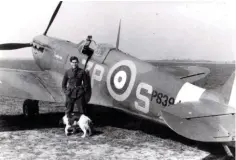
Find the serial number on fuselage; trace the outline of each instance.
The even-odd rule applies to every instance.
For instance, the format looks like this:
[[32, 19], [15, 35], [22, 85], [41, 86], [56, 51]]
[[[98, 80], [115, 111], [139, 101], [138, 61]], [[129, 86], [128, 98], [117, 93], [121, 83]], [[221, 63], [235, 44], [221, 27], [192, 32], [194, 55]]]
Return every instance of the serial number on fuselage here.
[[156, 103], [161, 105], [165, 107], [168, 106], [173, 105], [175, 103], [175, 99], [174, 97], [170, 97], [167, 95], [163, 93], [159, 92], [155, 90], [153, 90], [150, 100], [156, 102]]

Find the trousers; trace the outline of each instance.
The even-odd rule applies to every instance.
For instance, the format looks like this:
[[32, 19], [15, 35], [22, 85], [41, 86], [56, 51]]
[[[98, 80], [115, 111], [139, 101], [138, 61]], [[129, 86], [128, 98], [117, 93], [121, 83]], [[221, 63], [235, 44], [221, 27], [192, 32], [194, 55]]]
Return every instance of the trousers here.
[[73, 112], [74, 108], [74, 105], [76, 105], [78, 109], [78, 113], [83, 114], [87, 114], [86, 111], [85, 100], [83, 95], [79, 96], [81, 97], [76, 98], [72, 98], [68, 96], [66, 96], [66, 100], [65, 104], [66, 108], [65, 114], [69, 114]]

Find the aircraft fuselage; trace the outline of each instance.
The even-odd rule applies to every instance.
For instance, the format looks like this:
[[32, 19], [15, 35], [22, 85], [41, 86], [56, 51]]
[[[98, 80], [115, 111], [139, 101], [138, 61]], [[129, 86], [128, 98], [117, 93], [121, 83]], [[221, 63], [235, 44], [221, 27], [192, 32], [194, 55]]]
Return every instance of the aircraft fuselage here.
[[[119, 109], [163, 123], [160, 111], [164, 108], [188, 99], [181, 94], [181, 98], [177, 96], [180, 90], [184, 86], [185, 82], [173, 76], [161, 71], [156, 67], [146, 62], [142, 61], [123, 52], [101, 44], [97, 52], [96, 51], [87, 65], [87, 69], [90, 71], [92, 88], [93, 91], [90, 103], [97, 102], [102, 105], [107, 106], [112, 106]], [[70, 67], [69, 57], [73, 56], [77, 56], [82, 63], [79, 64], [81, 68], [85, 63], [87, 56], [81, 53], [81, 49], [83, 46], [83, 42], [81, 45], [77, 45], [71, 42], [44, 36], [37, 36], [33, 42], [33, 54], [36, 62], [42, 70], [48, 70], [59, 73], [62, 76], [57, 78], [60, 80], [66, 69]], [[196, 101], [199, 97], [199, 94], [203, 93], [204, 89], [200, 89], [201, 90], [190, 97], [194, 98], [197, 95]], [[198, 88], [198, 87], [189, 86], [193, 89]]]
[[[157, 67], [129, 55], [107, 44], [93, 44], [96, 46], [93, 55], [87, 64], [86, 69], [90, 72], [91, 80], [92, 94], [89, 103], [114, 108], [167, 125], [178, 133], [191, 139], [203, 141], [220, 142], [226, 142], [234, 140], [232, 124], [228, 124], [228, 118], [233, 119], [235, 110], [227, 107], [227, 101], [223, 98], [219, 98], [221, 95], [186, 82], [168, 73], [163, 71]], [[83, 54], [82, 50], [85, 43], [84, 41], [78, 44], [45, 36], [37, 36], [33, 42], [33, 53], [36, 62], [42, 70], [47, 70], [57, 81], [58, 87], [61, 87], [61, 81], [64, 74], [65, 70], [71, 67], [69, 60], [71, 56], [77, 56], [80, 62], [79, 65], [83, 69], [87, 59], [87, 55]], [[166, 118], [163, 118], [163, 110], [169, 110], [165, 113]], [[199, 130], [205, 130], [203, 134], [198, 133]], [[213, 111], [211, 105], [217, 107]], [[182, 129], [178, 128], [185, 127]]]

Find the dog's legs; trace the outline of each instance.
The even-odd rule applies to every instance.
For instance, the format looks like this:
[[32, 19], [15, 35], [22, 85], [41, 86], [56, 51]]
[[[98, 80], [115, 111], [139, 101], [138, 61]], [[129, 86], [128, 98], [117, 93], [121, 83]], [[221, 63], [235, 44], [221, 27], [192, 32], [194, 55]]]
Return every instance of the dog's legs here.
[[65, 134], [67, 137], [67, 128], [65, 126]]
[[92, 128], [88, 127], [88, 135], [91, 136], [92, 132], [91, 133], [91, 129]]
[[65, 129], [65, 135], [68, 136], [68, 128], [70, 127], [66, 126]]
[[82, 126], [81, 130], [82, 129], [83, 133], [84, 134], [80, 137], [85, 138], [87, 131], [84, 126], [83, 128]]

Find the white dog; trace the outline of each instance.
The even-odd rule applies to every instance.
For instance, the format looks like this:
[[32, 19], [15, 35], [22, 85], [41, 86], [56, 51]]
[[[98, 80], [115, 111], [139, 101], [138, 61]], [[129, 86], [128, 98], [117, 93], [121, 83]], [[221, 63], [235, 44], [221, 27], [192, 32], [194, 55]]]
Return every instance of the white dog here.
[[69, 134], [71, 134], [75, 133], [75, 127], [78, 126], [79, 126], [82, 131], [83, 131], [83, 135], [80, 137], [85, 138], [88, 132], [89, 137], [92, 134], [91, 127], [92, 122], [90, 118], [83, 114], [75, 113], [71, 113], [71, 114], [63, 116], [63, 124], [67, 125], [66, 126], [65, 129], [65, 133], [68, 137]]

